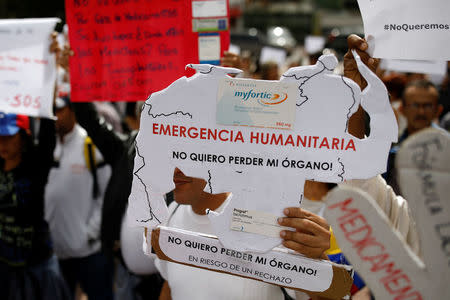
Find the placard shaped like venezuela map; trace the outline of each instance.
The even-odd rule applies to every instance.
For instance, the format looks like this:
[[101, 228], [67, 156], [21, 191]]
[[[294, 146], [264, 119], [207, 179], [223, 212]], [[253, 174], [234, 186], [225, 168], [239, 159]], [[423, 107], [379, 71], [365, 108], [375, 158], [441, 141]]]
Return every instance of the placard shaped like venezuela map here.
[[[294, 97], [295, 119], [290, 129], [268, 128], [245, 126], [222, 125], [217, 122], [217, 111], [221, 106], [217, 104], [219, 86], [230, 77], [226, 74], [237, 73], [241, 70], [207, 65], [188, 65], [197, 71], [191, 78], [182, 77], [163, 90], [153, 94], [146, 102], [141, 115], [141, 128], [136, 140], [136, 153], [132, 189], [129, 199], [129, 212], [137, 225], [152, 228], [165, 222], [169, 216], [164, 195], [174, 189], [173, 175], [176, 167], [188, 176], [202, 178], [207, 182], [205, 191], [213, 194], [227, 192], [232, 194], [217, 212], [209, 211], [208, 216], [216, 234], [224, 246], [241, 251], [267, 251], [280, 244], [281, 240], [278, 236], [258, 232], [232, 229], [233, 211], [244, 212], [237, 217], [249, 218], [248, 213], [262, 215], [282, 216], [284, 208], [299, 205], [303, 196], [304, 181], [309, 179], [324, 182], [336, 183], [355, 178], [369, 178], [385, 171], [387, 158], [391, 143], [397, 139], [397, 126], [385, 86], [361, 61], [355, 52], [359, 70], [369, 84], [362, 93], [358, 84], [347, 78], [332, 73], [338, 61], [333, 55], [322, 56], [315, 65], [290, 69], [282, 75], [279, 85], [296, 84], [296, 93], [289, 93], [287, 97]], [[363, 139], [356, 138], [347, 132], [349, 118], [361, 105], [370, 116], [371, 135]], [[279, 98], [267, 96], [271, 91], [257, 92], [267, 98], [263, 102], [253, 98], [255, 107], [279, 102]], [[248, 93], [251, 88], [239, 84], [236, 88], [237, 95]], [[264, 220], [259, 226], [273, 226], [269, 220], [267, 225]], [[249, 83], [254, 80], [240, 79]]]

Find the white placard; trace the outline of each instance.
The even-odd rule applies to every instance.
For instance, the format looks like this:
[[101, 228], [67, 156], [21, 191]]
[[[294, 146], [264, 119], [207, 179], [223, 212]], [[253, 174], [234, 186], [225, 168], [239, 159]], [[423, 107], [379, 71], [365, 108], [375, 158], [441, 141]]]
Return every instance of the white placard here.
[[389, 220], [386, 215], [371, 196], [358, 189], [338, 187], [327, 195], [325, 217], [332, 228], [342, 251], [354, 267], [362, 276], [377, 299], [440, 299], [450, 294], [450, 286], [448, 280], [450, 276], [450, 254], [449, 250], [450, 232], [450, 179], [450, 135], [443, 130], [431, 128], [413, 135], [403, 143], [397, 155], [396, 164], [400, 187], [408, 202], [412, 215], [403, 219], [416, 224], [412, 228], [417, 228], [423, 260], [414, 254], [391, 223], [398, 220]]
[[387, 70], [393, 71], [406, 72], [418, 73], [439, 75], [442, 76], [446, 74], [447, 70], [447, 61], [430, 61], [408, 60], [394, 60], [382, 59], [380, 64], [380, 68]]
[[[282, 243], [281, 237], [269, 237], [253, 233], [235, 231], [230, 229], [232, 209], [236, 207], [244, 209], [261, 211], [277, 216], [283, 216], [283, 208], [297, 206], [302, 197], [305, 178], [326, 182], [338, 182], [355, 178], [370, 178], [385, 171], [387, 158], [391, 143], [397, 139], [397, 123], [389, 101], [387, 91], [380, 79], [368, 69], [354, 53], [361, 73], [370, 85], [361, 93], [359, 86], [348, 78], [332, 74], [338, 60], [332, 55], [321, 56], [316, 65], [293, 68], [283, 74], [280, 84], [292, 83], [297, 86], [295, 105], [295, 122], [290, 130], [244, 126], [229, 126], [217, 124], [215, 99], [222, 80], [231, 78], [226, 75], [240, 70], [209, 65], [189, 65], [198, 72], [190, 78], [181, 78], [162, 91], [154, 93], [146, 102], [141, 115], [141, 129], [136, 141], [137, 155], [135, 159], [132, 191], [129, 198], [135, 225], [152, 227], [165, 222], [165, 215], [155, 213], [168, 211], [162, 196], [175, 188], [173, 180], [174, 168], [178, 167], [188, 176], [200, 178], [206, 180], [205, 192], [214, 193], [232, 192], [220, 213], [211, 211], [208, 216], [215, 234], [225, 247], [241, 251], [252, 251], [265, 252]], [[371, 117], [371, 135], [360, 140], [347, 132], [348, 120], [361, 104]], [[247, 86], [242, 86], [243, 92], [251, 90], [253, 81], [249, 80]]]
[[305, 49], [308, 54], [314, 54], [320, 52], [318, 51], [322, 51], [325, 45], [326, 39], [325, 41], [325, 37], [319, 36], [308, 36], [306, 37], [305, 38]]
[[265, 282], [288, 287], [303, 289], [315, 292], [322, 292], [326, 290], [330, 287], [333, 276], [332, 264], [328, 261], [316, 260], [310, 259], [300, 255], [281, 250], [262, 253], [239, 252], [223, 247], [217, 239], [187, 231], [172, 228], [160, 227], [159, 246], [163, 253], [173, 260], [181, 263], [190, 264], [205, 268], [243, 276], [260, 280]]
[[226, 0], [204, 0], [202, 1], [192, 1], [192, 14], [193, 18], [214, 17], [218, 17], [227, 16], [227, 4]]
[[206, 34], [202, 35], [199, 35], [198, 39], [199, 51], [199, 61], [202, 62], [213, 62], [211, 61], [218, 62], [220, 59], [220, 38], [219, 34]]
[[235, 54], [240, 55], [241, 49], [238, 45], [232, 44], [230, 43], [228, 51]]
[[273, 62], [277, 63], [279, 67], [283, 66], [285, 64], [286, 60], [286, 51], [282, 49], [271, 47], [263, 47], [261, 50], [260, 59], [260, 63], [262, 64], [268, 62]]
[[448, 15], [450, 8], [450, 1], [446, 0], [432, 0], [428, 1], [418, 0], [358, 0], [359, 5], [364, 25], [365, 37], [369, 44], [369, 53], [374, 57], [392, 59], [423, 60], [450, 60], [450, 22]]
[[16, 19], [0, 20], [0, 111], [8, 113], [14, 113], [49, 118], [53, 118], [53, 99], [56, 74], [56, 67], [55, 56], [49, 52], [51, 41], [50, 36], [54, 29], [56, 23], [61, 20], [54, 18], [46, 19], [26, 19], [20, 20]]

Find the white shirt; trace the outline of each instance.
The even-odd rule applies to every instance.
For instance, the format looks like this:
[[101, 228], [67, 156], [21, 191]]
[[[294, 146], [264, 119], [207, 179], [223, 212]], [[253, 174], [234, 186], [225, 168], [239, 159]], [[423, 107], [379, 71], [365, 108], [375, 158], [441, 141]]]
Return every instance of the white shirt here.
[[[111, 173], [111, 168], [107, 165], [97, 168], [97, 175], [100, 193], [98, 199], [93, 199], [93, 177], [86, 165], [86, 159], [84, 153], [84, 145], [87, 134], [85, 130], [76, 124], [71, 132], [64, 136], [63, 143], [58, 138], [54, 154], [55, 161], [59, 161], [59, 166], [51, 169], [45, 194], [45, 218], [49, 224], [56, 255], [61, 259], [76, 257], [85, 257], [100, 250], [100, 243], [99, 238], [101, 219], [101, 211], [104, 192]], [[97, 148], [95, 151], [96, 163], [102, 162], [103, 158]], [[89, 243], [88, 239], [94, 239], [95, 243]]]
[[[284, 299], [282, 291], [280, 287], [262, 282], [231, 275], [187, 266], [156, 259], [155, 263], [162, 276], [167, 280], [171, 290], [171, 295], [173, 300], [184, 299], [193, 299], [200, 300], [204, 299], [227, 300], [231, 299], [260, 300], [271, 300]], [[199, 215], [194, 213], [190, 205], [180, 205], [169, 221], [168, 226], [207, 234], [213, 234], [212, 228], [206, 215]], [[169, 212], [172, 213], [178, 203], [173, 202], [169, 207]]]

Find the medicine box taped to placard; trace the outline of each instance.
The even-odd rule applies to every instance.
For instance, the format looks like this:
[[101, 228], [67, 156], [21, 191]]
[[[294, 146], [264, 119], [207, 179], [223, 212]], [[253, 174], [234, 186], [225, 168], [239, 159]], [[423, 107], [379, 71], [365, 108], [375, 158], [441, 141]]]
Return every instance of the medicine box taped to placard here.
[[[136, 153], [132, 188], [129, 200], [129, 212], [133, 217], [137, 226], [153, 227], [165, 222], [168, 216], [167, 207], [163, 199], [164, 194], [174, 189], [173, 176], [175, 166], [188, 176], [205, 179], [205, 191], [212, 194], [231, 192], [220, 213], [212, 211], [208, 214], [213, 230], [225, 247], [241, 251], [266, 252], [281, 243], [281, 237], [269, 237], [255, 233], [230, 230], [233, 208], [263, 212], [276, 216], [282, 216], [284, 208], [298, 205], [302, 198], [305, 178], [326, 182], [340, 182], [354, 178], [368, 178], [385, 171], [388, 152], [392, 142], [397, 140], [397, 126], [386, 89], [378, 77], [369, 70], [354, 52], [359, 70], [369, 84], [362, 93], [356, 83], [347, 78], [333, 74], [337, 61], [333, 55], [321, 56], [316, 65], [293, 68], [283, 74], [279, 84], [295, 83], [297, 87], [295, 102], [295, 122], [292, 130], [222, 125], [217, 123], [216, 115], [218, 90], [221, 81], [230, 79], [227, 74], [240, 72], [240, 70], [209, 65], [188, 65], [198, 72], [191, 78], [180, 78], [164, 90], [153, 94], [146, 102], [141, 115], [141, 129], [136, 140]], [[371, 135], [360, 140], [348, 133], [348, 119], [358, 108], [360, 103], [371, 117]]]
[[292, 83], [281, 84], [277, 81], [270, 81], [238, 79], [223, 79], [219, 85], [216, 114], [218, 124], [227, 125], [236, 125], [271, 128], [286, 129], [292, 129], [295, 119], [295, 102], [297, 91], [297, 86]]

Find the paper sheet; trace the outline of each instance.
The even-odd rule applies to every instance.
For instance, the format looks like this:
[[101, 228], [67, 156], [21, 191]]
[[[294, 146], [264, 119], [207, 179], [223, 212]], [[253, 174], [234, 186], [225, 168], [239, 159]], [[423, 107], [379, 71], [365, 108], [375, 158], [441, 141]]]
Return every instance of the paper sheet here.
[[286, 51], [282, 49], [271, 47], [263, 47], [261, 50], [260, 59], [260, 63], [262, 64], [268, 62], [273, 62], [277, 63], [279, 67], [283, 66], [285, 64], [286, 58]]
[[325, 37], [319, 36], [307, 36], [305, 39], [305, 46], [304, 44], [305, 49], [308, 54], [314, 54], [320, 52], [318, 51], [322, 51], [325, 45], [326, 39], [325, 41]]
[[51, 35], [57, 22], [61, 21], [56, 18], [48, 18], [46, 19], [16, 19], [0, 20], [0, 111], [8, 113], [22, 114], [36, 117], [53, 118], [53, 99], [56, 76], [56, 64], [54, 54], [50, 54]]
[[450, 21], [447, 13], [450, 11], [450, 1], [446, 0], [432, 0], [428, 1], [418, 0], [398, 0], [394, 1], [386, 0], [358, 0], [359, 5], [364, 25], [365, 37], [369, 44], [369, 52], [372, 57], [394, 59], [429, 60], [450, 60], [450, 53], [448, 49], [450, 46]]
[[387, 70], [393, 71], [406, 72], [418, 73], [429, 74], [444, 76], [447, 71], [447, 61], [430, 61], [408, 60], [390, 60], [382, 59], [380, 64], [380, 68]]

